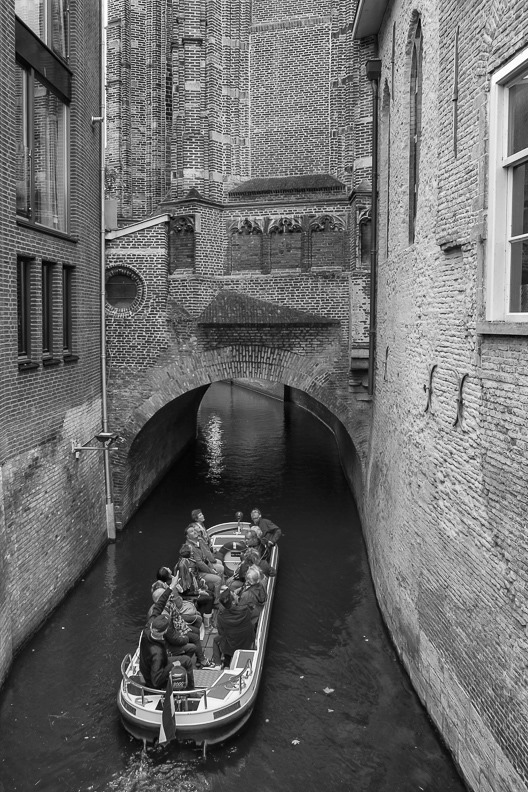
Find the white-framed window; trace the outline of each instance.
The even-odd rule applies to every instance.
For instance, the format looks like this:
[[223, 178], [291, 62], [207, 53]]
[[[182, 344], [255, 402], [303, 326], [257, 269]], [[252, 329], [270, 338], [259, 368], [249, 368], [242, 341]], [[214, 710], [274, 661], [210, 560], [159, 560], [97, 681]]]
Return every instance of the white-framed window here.
[[528, 49], [525, 49], [507, 64], [496, 71], [491, 79], [490, 94], [489, 202], [486, 301], [486, 318], [490, 321], [528, 322]]

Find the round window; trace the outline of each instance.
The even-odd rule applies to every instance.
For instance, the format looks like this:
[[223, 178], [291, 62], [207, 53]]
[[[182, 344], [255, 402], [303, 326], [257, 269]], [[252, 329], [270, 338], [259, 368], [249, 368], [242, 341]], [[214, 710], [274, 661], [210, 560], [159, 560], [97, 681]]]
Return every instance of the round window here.
[[125, 314], [134, 313], [143, 305], [145, 291], [143, 282], [139, 275], [134, 271], [126, 267], [111, 267], [107, 269], [106, 286], [106, 300], [108, 309], [118, 314], [122, 313]]
[[129, 276], [121, 274], [117, 274], [111, 276], [106, 283], [106, 298], [110, 305], [117, 308], [129, 308], [133, 303], [137, 296], [137, 286], [135, 281]]

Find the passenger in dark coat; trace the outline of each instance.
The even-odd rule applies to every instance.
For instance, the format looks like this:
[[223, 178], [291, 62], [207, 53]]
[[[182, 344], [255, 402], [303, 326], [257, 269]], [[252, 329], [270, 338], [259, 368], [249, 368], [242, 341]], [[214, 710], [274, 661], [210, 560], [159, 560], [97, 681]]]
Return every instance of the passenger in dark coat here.
[[190, 658], [185, 655], [181, 655], [176, 658], [169, 656], [164, 637], [170, 623], [168, 616], [163, 615], [153, 618], [143, 631], [140, 643], [140, 671], [145, 681], [146, 686], [157, 689], [164, 689], [167, 683], [168, 678], [176, 662], [180, 663], [186, 670], [188, 679], [188, 689], [194, 689], [193, 665]]
[[257, 508], [253, 508], [251, 512], [251, 519], [253, 524], [259, 527], [262, 533], [261, 539], [266, 547], [270, 547], [277, 543], [282, 533], [281, 529], [270, 520], [262, 517], [260, 510]]
[[238, 592], [238, 605], [248, 607], [250, 611], [253, 624], [256, 624], [267, 600], [267, 593], [260, 579], [260, 573], [258, 567], [253, 566], [248, 569], [245, 578], [245, 584]]
[[233, 655], [237, 650], [252, 649], [255, 637], [255, 633], [249, 608], [245, 606], [235, 605], [231, 591], [227, 589], [220, 594], [220, 603], [221, 607], [218, 612], [217, 623], [218, 633], [213, 640], [213, 661], [216, 666], [220, 666], [222, 661], [222, 653], [224, 656], [224, 664], [228, 665]]

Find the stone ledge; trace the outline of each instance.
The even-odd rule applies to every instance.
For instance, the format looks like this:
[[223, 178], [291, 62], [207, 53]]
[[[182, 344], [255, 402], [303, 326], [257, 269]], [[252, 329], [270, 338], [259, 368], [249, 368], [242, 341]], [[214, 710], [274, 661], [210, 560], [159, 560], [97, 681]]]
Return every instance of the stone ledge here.
[[523, 336], [528, 336], [528, 322], [510, 322], [488, 321], [476, 322], [476, 332], [480, 335]]

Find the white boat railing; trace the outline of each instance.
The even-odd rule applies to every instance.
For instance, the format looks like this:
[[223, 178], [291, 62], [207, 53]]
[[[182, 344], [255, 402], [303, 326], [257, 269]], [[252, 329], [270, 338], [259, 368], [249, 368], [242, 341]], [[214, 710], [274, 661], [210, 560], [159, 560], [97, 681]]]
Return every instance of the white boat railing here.
[[251, 675], [253, 666], [251, 658], [248, 658], [244, 667], [241, 673], [233, 677], [224, 683], [224, 687], [228, 690], [236, 690], [237, 687], [239, 687], [239, 692], [242, 693], [243, 688], [246, 687], [246, 679]]
[[[146, 704], [145, 696], [157, 695], [163, 698], [165, 694], [165, 690], [151, 688], [142, 683], [138, 680], [128, 676], [127, 671], [132, 660], [131, 655], [127, 654], [124, 658], [121, 664], [121, 669], [122, 681], [128, 695], [132, 695], [129, 690], [129, 686], [132, 686], [140, 692], [142, 707]], [[205, 689], [201, 690], [194, 689], [186, 691], [174, 690], [172, 695], [178, 700], [186, 700], [190, 698], [197, 699], [203, 699], [204, 703], [204, 708], [207, 709], [207, 693]]]

